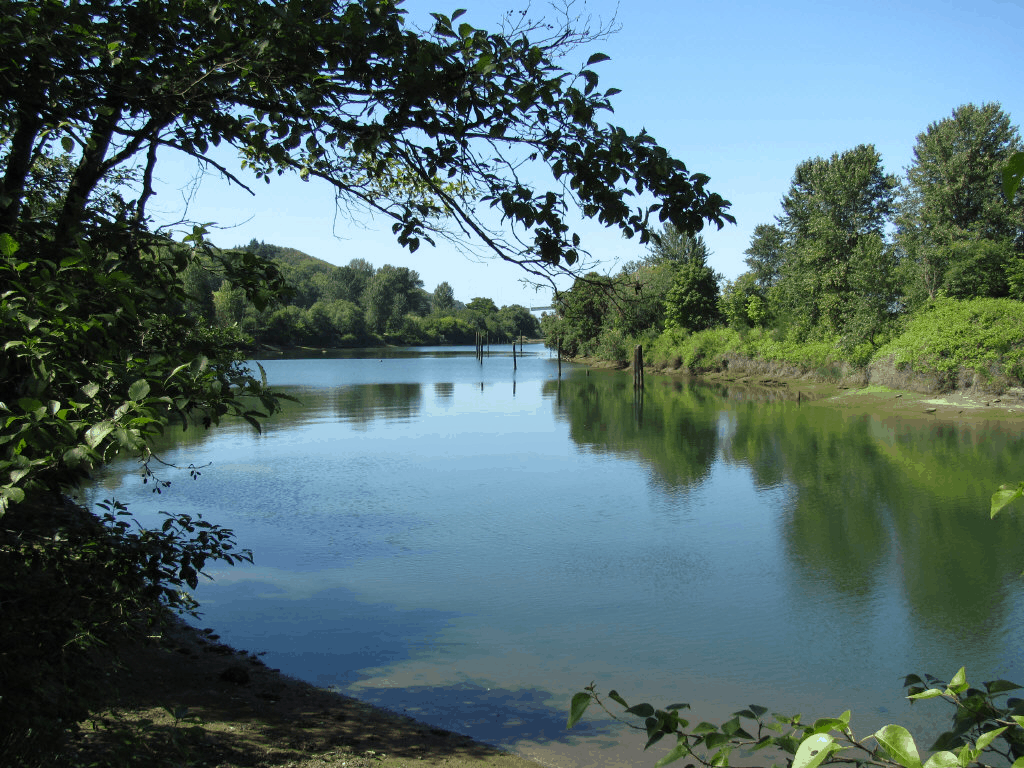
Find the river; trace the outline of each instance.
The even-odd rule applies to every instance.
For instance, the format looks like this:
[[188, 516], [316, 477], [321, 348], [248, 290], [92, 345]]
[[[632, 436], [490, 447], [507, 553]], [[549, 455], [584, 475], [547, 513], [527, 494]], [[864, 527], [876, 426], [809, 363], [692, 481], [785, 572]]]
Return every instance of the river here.
[[271, 385], [296, 398], [258, 434], [241, 422], [177, 433], [159, 449], [162, 461], [201, 472], [152, 467], [170, 486], [157, 496], [132, 461], [117, 461], [101, 474], [86, 500], [118, 498], [143, 521], [156, 522], [158, 510], [195, 513], [231, 529], [255, 554], [255, 564], [216, 568], [198, 590], [205, 625], [282, 671], [560, 767], [654, 764], [658, 751], [641, 752], [642, 739], [594, 715], [568, 734], [564, 728], [569, 697], [589, 683], [659, 706], [686, 700], [693, 708], [691, 720], [721, 721], [751, 703], [812, 719], [853, 709], [853, 732], [863, 736], [889, 721], [937, 732], [947, 712], [933, 701], [909, 708], [900, 685], [909, 672], [949, 676], [964, 664], [972, 682], [996, 678], [1024, 680], [1019, 639], [1024, 620], [1024, 523], [1012, 516], [988, 520], [988, 499], [997, 485], [1024, 477], [1022, 430], [997, 423], [964, 425], [849, 413], [769, 398], [762, 393], [649, 376], [642, 400], [634, 395], [630, 374], [562, 365], [538, 344], [514, 361], [507, 346], [477, 362], [470, 347], [373, 350], [307, 359], [262, 360]]

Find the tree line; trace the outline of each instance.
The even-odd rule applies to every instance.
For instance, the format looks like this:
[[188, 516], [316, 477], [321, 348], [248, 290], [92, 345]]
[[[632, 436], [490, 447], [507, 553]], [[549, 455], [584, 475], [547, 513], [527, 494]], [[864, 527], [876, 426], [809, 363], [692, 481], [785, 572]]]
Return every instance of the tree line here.
[[1020, 132], [997, 103], [963, 105], [916, 136], [912, 161], [903, 178], [886, 172], [879, 153], [870, 143], [798, 164], [774, 222], [756, 225], [744, 257], [749, 269], [734, 280], [725, 280], [708, 265], [710, 254], [701, 236], [682, 233], [670, 224], [645, 258], [628, 264], [615, 276], [586, 275], [558, 298], [559, 316], [548, 321], [547, 331], [570, 354], [628, 358], [624, 352], [632, 342], [653, 340], [666, 331], [693, 333], [720, 326], [789, 344], [829, 343], [838, 356], [862, 362], [906, 328], [910, 319], [942, 303], [994, 299], [1010, 301], [1005, 311], [1019, 313], [1024, 299], [1024, 202], [1006, 197], [1001, 174], [1021, 148]]
[[182, 309], [197, 321], [221, 329], [237, 329], [260, 345], [281, 346], [353, 347], [386, 344], [472, 344], [478, 332], [487, 334], [493, 342], [505, 342], [523, 337], [538, 338], [541, 324], [526, 307], [514, 304], [498, 308], [492, 299], [478, 296], [466, 303], [457, 300], [450, 284], [445, 280], [428, 292], [417, 270], [385, 264], [378, 268], [359, 257], [340, 267], [292, 249], [254, 240], [233, 250], [251, 253], [276, 265], [289, 289], [280, 304], [260, 309], [247, 299], [244, 291], [198, 260], [183, 272], [187, 297]]

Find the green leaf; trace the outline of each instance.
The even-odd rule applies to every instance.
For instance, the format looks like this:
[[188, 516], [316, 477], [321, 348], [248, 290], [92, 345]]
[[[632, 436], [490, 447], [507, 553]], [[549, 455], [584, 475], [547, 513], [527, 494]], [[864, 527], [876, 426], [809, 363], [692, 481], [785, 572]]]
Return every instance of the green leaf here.
[[1017, 690], [1021, 688], [1021, 686], [1006, 680], [998, 679], [999, 680], [989, 681], [984, 683], [987, 692], [993, 695], [1006, 692], [1013, 690]]
[[915, 700], [920, 699], [929, 699], [942, 696], [943, 690], [931, 688], [933, 689], [928, 689], [920, 693], [916, 693], [908, 696], [906, 698]]
[[585, 712], [591, 700], [590, 693], [580, 692], [573, 696], [570, 707], [570, 713], [567, 722], [566, 728], [570, 729], [578, 722]]
[[961, 667], [949, 682], [948, 689], [955, 693], [959, 693], [965, 690], [968, 686], [964, 667]]
[[113, 421], [105, 420], [94, 425], [87, 430], [84, 437], [86, 444], [91, 448], [95, 449], [97, 445], [113, 431], [116, 425]]
[[618, 703], [625, 708], [628, 709], [629, 705], [625, 700], [616, 690], [613, 690], [608, 693], [609, 698]]
[[6, 257], [12, 257], [20, 247], [17, 241], [8, 233], [2, 233], [0, 236], [0, 254]]
[[99, 391], [99, 384], [92, 382], [82, 386], [81, 390], [87, 399], [93, 399]]
[[1024, 756], [1016, 759], [1010, 768], [1024, 768]]
[[828, 748], [834, 741], [832, 736], [822, 733], [815, 733], [803, 740], [798, 748], [792, 764], [792, 768], [816, 768], [830, 753]]
[[1001, 510], [1014, 501], [1024, 495], [1024, 483], [1023, 483], [1015, 489], [1004, 486], [994, 493], [991, 499], [991, 511], [990, 515], [994, 518]]
[[812, 733], [817, 734], [824, 734], [831, 730], [836, 730], [844, 733], [848, 726], [848, 722], [838, 718], [822, 718], [815, 721], [812, 727]]
[[1024, 716], [1016, 715], [1011, 715], [1012, 719], [1016, 722], [1018, 726], [1024, 728]]
[[1007, 201], [1012, 202], [1017, 191], [1024, 179], [1024, 153], [1018, 152], [1011, 156], [1008, 161], [1002, 172], [1003, 180], [1003, 188]]
[[603, 53], [596, 53], [591, 55], [586, 64], [587, 67], [591, 66], [594, 64], [609, 60], [611, 57]]
[[895, 762], [907, 768], [922, 768], [920, 757], [912, 736], [906, 729], [901, 726], [893, 724], [884, 727], [874, 734], [876, 740]]
[[725, 747], [717, 752], [712, 758], [711, 763], [715, 768], [726, 768], [729, 764], [728, 758], [733, 748], [731, 747]]
[[1, 488], [0, 489], [0, 497], [12, 503], [19, 503], [25, 500], [25, 493], [23, 489], [15, 487], [6, 486]]
[[684, 740], [680, 739], [676, 746], [655, 763], [655, 768], [660, 768], [681, 758], [690, 753], [690, 749], [686, 744]]
[[1000, 728], [990, 731], [984, 733], [979, 736], [976, 742], [976, 749], [981, 750], [987, 747], [1001, 734], [1006, 730], [1007, 726], [1005, 726]]
[[129, 399], [136, 401], [144, 399], [150, 393], [150, 383], [145, 379], [139, 379], [132, 383], [129, 389]]
[[925, 763], [923, 768], [957, 768], [959, 765], [959, 759], [954, 753], [947, 751], [940, 751], [932, 755]]

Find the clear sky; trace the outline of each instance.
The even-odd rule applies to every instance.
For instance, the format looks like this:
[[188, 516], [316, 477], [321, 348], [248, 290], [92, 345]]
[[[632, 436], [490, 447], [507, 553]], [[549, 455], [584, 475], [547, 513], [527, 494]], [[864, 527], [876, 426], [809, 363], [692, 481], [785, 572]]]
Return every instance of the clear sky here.
[[[565, 61], [566, 69], [575, 69], [597, 50], [613, 58], [596, 66], [603, 88], [620, 88], [610, 120], [633, 132], [645, 127], [673, 156], [712, 179], [709, 188], [731, 201], [737, 225], [703, 232], [712, 252], [711, 266], [731, 279], [745, 271], [744, 253], [755, 225], [773, 222], [798, 162], [871, 142], [881, 154], [886, 171], [902, 176], [911, 159], [916, 135], [963, 103], [999, 102], [1019, 128], [1024, 118], [1024, 0], [914, 0], [808, 0], [689, 2], [682, 0], [634, 0], [620, 5], [613, 0], [575, 0], [573, 13], [616, 20], [620, 31]], [[387, 223], [335, 213], [333, 193], [325, 186], [283, 177], [268, 185], [257, 183], [255, 198], [208, 176], [188, 207], [189, 220], [217, 223], [211, 240], [225, 248], [255, 239], [297, 249], [337, 265], [362, 257], [378, 267], [386, 263], [417, 269], [429, 291], [446, 279], [461, 302], [485, 295], [499, 304], [542, 305], [550, 301], [550, 291], [538, 293], [520, 283], [523, 273], [514, 266], [492, 261], [471, 261], [450, 247], [422, 247], [412, 255], [395, 244]], [[582, 228], [586, 245], [608, 272], [644, 254], [643, 247], [595, 224]], [[493, 29], [497, 3], [472, 0], [442, 4], [429, 0], [410, 0], [404, 5], [414, 18], [467, 7], [463, 21]], [[181, 168], [169, 162], [161, 169], [166, 183], [155, 202], [173, 219], [182, 216]], [[523, 8], [527, 3], [505, 0], [500, 8]], [[534, 16], [549, 7], [535, 0], [530, 10]]]

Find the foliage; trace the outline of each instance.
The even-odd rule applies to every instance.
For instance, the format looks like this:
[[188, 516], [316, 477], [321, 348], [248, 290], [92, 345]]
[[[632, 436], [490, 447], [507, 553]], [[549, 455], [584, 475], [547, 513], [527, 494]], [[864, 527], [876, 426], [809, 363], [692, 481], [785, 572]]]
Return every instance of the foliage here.
[[910, 318], [903, 333], [878, 350], [875, 359], [891, 358], [896, 365], [905, 365], [918, 372], [938, 374], [948, 387], [955, 387], [961, 372], [969, 372], [984, 381], [1003, 379], [1020, 380], [1024, 377], [1024, 318], [1019, 303], [1009, 299], [978, 299], [963, 301], [946, 298], [929, 302]]
[[675, 745], [654, 765], [658, 768], [685, 757], [701, 767], [728, 766], [732, 752], [755, 753], [766, 749], [776, 766], [778, 759], [791, 768], [814, 768], [822, 764], [849, 763], [908, 768], [964, 768], [1002, 763], [1024, 764], [1024, 718], [1019, 713], [1024, 704], [1021, 699], [1006, 699], [1006, 694], [1021, 687], [1002, 679], [986, 682], [983, 689], [971, 688], [962, 667], [947, 683], [930, 676], [909, 675], [904, 682], [911, 700], [941, 698], [954, 705], [953, 729], [942, 734], [930, 749], [936, 752], [923, 762], [912, 735], [900, 725], [887, 725], [867, 737], [857, 738], [851, 728], [851, 712], [804, 723], [801, 715], [789, 716], [770, 712], [765, 706], [751, 705], [734, 713], [731, 719], [719, 726], [703, 721], [693, 726], [679, 714], [690, 706], [681, 702], [658, 710], [646, 703], [631, 706], [614, 690], [606, 697], [623, 708], [628, 716], [643, 720], [642, 726], [613, 713], [592, 685], [572, 697], [567, 725], [570, 729], [581, 719], [591, 702], [595, 702], [610, 716], [648, 734], [645, 750], [666, 736], [675, 737]]
[[665, 297], [665, 317], [666, 325], [671, 328], [681, 328], [693, 331], [708, 329], [718, 323], [721, 318], [719, 303], [719, 290], [715, 273], [699, 256], [675, 266], [673, 283]]
[[0, 636], [0, 691], [0, 713], [7, 738], [0, 737], [0, 761], [7, 765], [21, 764], [28, 754], [43, 755], [59, 746], [65, 728], [84, 717], [88, 698], [111, 684], [111, 679], [92, 666], [102, 661], [93, 652], [98, 648], [154, 632], [154, 626], [166, 620], [165, 608], [194, 613], [196, 604], [189, 591], [195, 588], [208, 563], [217, 561], [229, 564], [253, 560], [250, 551], [237, 549], [231, 531], [189, 514], [166, 515], [160, 528], [149, 530], [137, 527], [122, 504], [104, 501], [97, 516], [58, 498], [39, 503], [38, 499], [14, 506], [5, 517], [0, 536], [0, 603], [4, 608], [4, 631]]
[[[148, 441], [173, 421], [184, 424], [196, 416], [211, 424], [230, 414], [256, 422], [277, 407], [261, 381], [235, 362], [237, 336], [206, 333], [187, 317], [162, 314], [167, 298], [186, 298], [177, 277], [195, 257], [189, 248], [113, 251], [111, 245], [132, 237], [113, 222], [103, 226], [104, 244], [67, 252], [44, 239], [22, 248], [10, 235], [0, 235], [6, 245], [0, 265], [0, 282], [9, 288], [0, 298], [0, 337], [7, 339], [0, 365], [0, 473], [3, 506], [23, 500], [27, 492], [70, 488], [120, 451], [146, 452]], [[249, 276], [240, 279], [254, 300], [263, 301], [267, 285], [278, 285], [276, 271], [246, 255], [218, 254], [227, 268], [249, 270]], [[201, 232], [194, 234], [196, 248], [203, 248]]]
[[[950, 117], [932, 123], [918, 136], [914, 149], [914, 160], [909, 168], [898, 222], [898, 240], [904, 259], [905, 292], [912, 303], [938, 297], [941, 291], [954, 298], [997, 297], [1008, 296], [1007, 267], [1020, 261], [1024, 245], [1019, 238], [1024, 206], [1013, 203], [1002, 183], [1004, 170], [1012, 175], [1011, 156], [1022, 148], [1018, 131], [997, 103], [967, 104], [954, 109]], [[1016, 292], [1015, 298], [1024, 298], [1024, 293]]]
[[746, 256], [745, 260], [756, 283], [763, 290], [767, 290], [777, 283], [781, 275], [781, 268], [784, 257], [785, 245], [785, 234], [778, 226], [766, 224], [758, 224], [753, 231], [749, 247], [744, 252]]
[[454, 293], [452, 287], [447, 281], [442, 281], [435, 289], [432, 295], [431, 307], [431, 311], [435, 313], [443, 313], [454, 308]]
[[893, 209], [897, 180], [883, 173], [880, 156], [872, 145], [861, 145], [849, 151], [833, 154], [829, 159], [813, 158], [797, 166], [789, 193], [782, 200], [783, 215], [778, 221], [786, 237], [777, 286], [778, 294], [790, 323], [804, 339], [812, 335], [847, 337], [852, 345], [869, 338], [883, 325], [896, 297], [891, 274], [896, 262], [883, 240], [884, 228]]
[[758, 286], [756, 276], [751, 272], [742, 273], [735, 281], [727, 281], [722, 289], [719, 305], [721, 314], [728, 325], [737, 329], [768, 326], [771, 318], [767, 302], [764, 297], [764, 293]]

